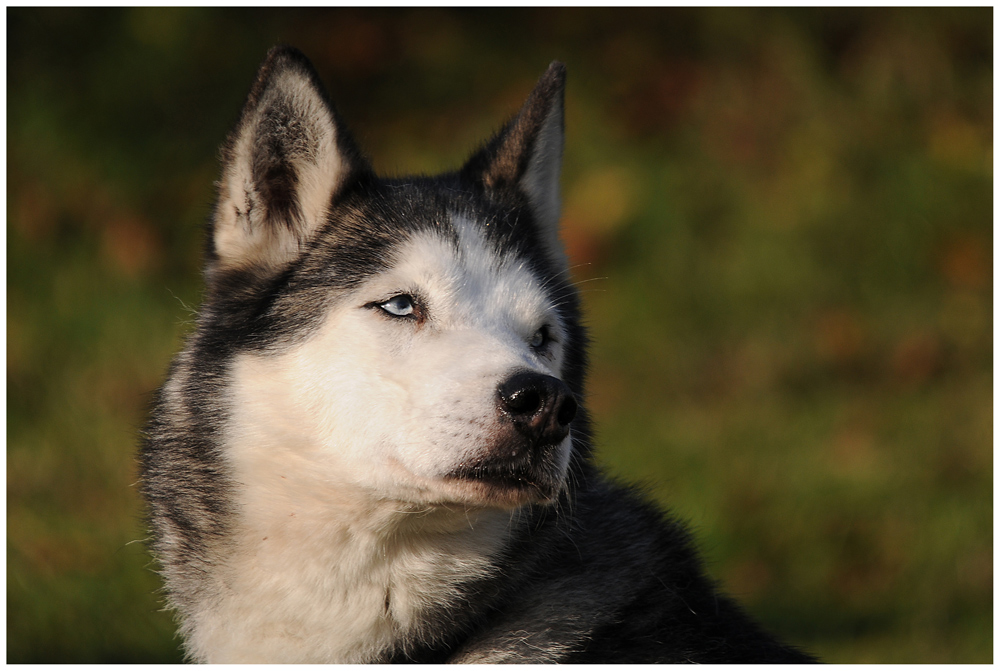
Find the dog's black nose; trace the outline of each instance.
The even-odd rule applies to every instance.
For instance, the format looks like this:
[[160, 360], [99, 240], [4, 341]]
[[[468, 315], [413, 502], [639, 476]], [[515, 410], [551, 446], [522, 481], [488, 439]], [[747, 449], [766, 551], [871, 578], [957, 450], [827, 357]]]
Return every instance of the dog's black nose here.
[[569, 425], [577, 414], [577, 403], [567, 385], [555, 377], [524, 371], [515, 374], [500, 384], [497, 391], [501, 409], [513, 420], [515, 426], [535, 444], [544, 444], [553, 445], [562, 441], [569, 432]]

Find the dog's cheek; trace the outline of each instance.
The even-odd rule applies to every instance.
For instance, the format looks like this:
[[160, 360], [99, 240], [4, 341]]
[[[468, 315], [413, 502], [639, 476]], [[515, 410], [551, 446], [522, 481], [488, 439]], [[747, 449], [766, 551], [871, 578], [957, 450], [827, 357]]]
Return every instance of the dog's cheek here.
[[414, 473], [427, 477], [434, 477], [450, 471], [455, 464], [490, 441], [496, 430], [496, 387], [504, 371], [511, 366], [510, 358], [494, 343], [481, 343], [468, 333], [454, 333], [425, 338], [409, 349], [405, 363], [386, 371], [386, 383], [402, 391], [402, 402], [393, 409], [400, 460], [410, 466]]
[[384, 444], [390, 434], [391, 421], [383, 421], [401, 401], [398, 389], [383, 383], [384, 375], [379, 368], [385, 360], [376, 353], [379, 342], [361, 320], [351, 313], [334, 313], [319, 331], [307, 340], [284, 352], [244, 358], [236, 362], [233, 371], [234, 385], [243, 401], [236, 407], [245, 408], [244, 424], [281, 428], [281, 433], [271, 439], [314, 456], [324, 464], [339, 467], [363, 461], [370, 465], [379, 445]]
[[340, 454], [342, 458], [369, 468], [377, 467], [392, 455], [391, 445], [400, 431], [408, 424], [406, 408], [407, 395], [404, 389], [391, 382], [392, 359], [384, 353], [391, 348], [385, 337], [362, 324], [350, 324], [338, 331], [337, 335], [317, 344], [315, 351], [303, 367], [303, 373], [313, 379], [308, 387], [316, 391], [312, 411], [325, 419], [320, 426], [323, 443]]

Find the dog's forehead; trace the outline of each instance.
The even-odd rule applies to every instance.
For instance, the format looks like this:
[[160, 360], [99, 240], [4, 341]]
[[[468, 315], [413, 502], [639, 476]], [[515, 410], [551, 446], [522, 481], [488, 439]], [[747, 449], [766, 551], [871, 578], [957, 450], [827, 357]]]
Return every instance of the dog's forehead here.
[[530, 262], [515, 249], [501, 246], [485, 232], [487, 224], [460, 214], [450, 214], [450, 230], [428, 229], [416, 231], [401, 242], [395, 254], [396, 262], [381, 278], [382, 282], [398, 283], [401, 290], [409, 288], [431, 294], [425, 298], [440, 304], [448, 304], [454, 307], [487, 308], [500, 312], [512, 312], [534, 319], [549, 310], [552, 301], [547, 295], [543, 282], [536, 274]]

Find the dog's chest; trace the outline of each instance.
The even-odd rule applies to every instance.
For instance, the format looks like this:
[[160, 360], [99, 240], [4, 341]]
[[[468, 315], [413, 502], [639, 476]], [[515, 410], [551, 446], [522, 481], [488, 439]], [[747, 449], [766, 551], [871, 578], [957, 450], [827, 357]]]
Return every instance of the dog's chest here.
[[495, 554], [504, 535], [505, 521], [492, 516], [457, 529], [442, 528], [439, 519], [417, 524], [421, 512], [411, 513], [400, 528], [387, 510], [355, 510], [351, 519], [299, 506], [282, 507], [273, 499], [244, 512], [244, 526], [234, 546], [216, 597], [190, 619], [190, 650], [197, 659], [210, 662], [323, 662], [356, 663], [371, 661], [402, 643], [441, 634], [442, 617], [462, 594], [462, 585], [490, 574], [491, 555]]

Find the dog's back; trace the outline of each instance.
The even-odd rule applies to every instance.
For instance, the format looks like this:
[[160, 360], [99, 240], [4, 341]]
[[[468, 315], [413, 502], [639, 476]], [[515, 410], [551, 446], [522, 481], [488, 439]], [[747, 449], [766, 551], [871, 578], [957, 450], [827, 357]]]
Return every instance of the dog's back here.
[[190, 656], [199, 661], [723, 662], [810, 661], [764, 632], [707, 579], [684, 530], [633, 491], [610, 483], [593, 467], [584, 397], [585, 337], [558, 232], [564, 69], [553, 63], [517, 116], [457, 172], [433, 178], [378, 179], [331, 107], [309, 62], [292, 49], [275, 49], [262, 67], [238, 124], [223, 151], [224, 167], [206, 253], [206, 299], [193, 332], [157, 398], [142, 451], [142, 487], [149, 506], [153, 545]]

